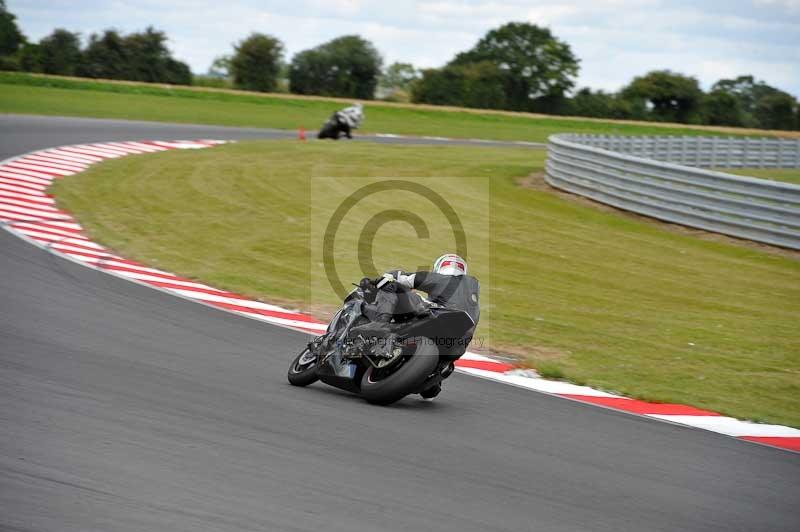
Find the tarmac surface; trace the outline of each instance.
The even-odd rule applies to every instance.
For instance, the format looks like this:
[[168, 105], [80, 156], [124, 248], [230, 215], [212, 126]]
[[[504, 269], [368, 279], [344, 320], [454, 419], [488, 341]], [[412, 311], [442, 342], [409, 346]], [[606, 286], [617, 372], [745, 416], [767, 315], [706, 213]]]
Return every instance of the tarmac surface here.
[[[410, 397], [389, 408], [370, 406], [359, 398], [318, 383], [302, 390], [288, 385], [285, 376], [289, 360], [308, 339], [306, 335], [237, 316], [162, 293], [61, 259], [0, 230], [0, 531], [228, 531], [261, 530], [370, 532], [379, 531], [800, 531], [800, 454], [743, 442], [717, 434], [642, 418], [459, 374], [448, 379], [443, 394], [432, 403]], [[194, 138], [275, 138], [288, 132], [133, 122], [0, 115], [0, 159], [49, 146], [95, 141]]]

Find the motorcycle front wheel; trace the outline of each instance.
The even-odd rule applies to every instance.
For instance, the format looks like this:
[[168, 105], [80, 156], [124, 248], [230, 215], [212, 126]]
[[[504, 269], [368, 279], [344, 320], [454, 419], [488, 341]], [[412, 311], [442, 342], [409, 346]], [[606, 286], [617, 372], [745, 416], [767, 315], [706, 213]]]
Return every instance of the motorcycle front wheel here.
[[287, 375], [289, 383], [295, 386], [308, 386], [318, 380], [317, 371], [317, 358], [307, 346], [292, 362]]
[[404, 360], [398, 365], [393, 364], [387, 370], [371, 368], [366, 371], [361, 381], [361, 393], [369, 403], [381, 405], [389, 405], [418, 390], [435, 370], [439, 359], [437, 346], [427, 338], [412, 338], [409, 343], [414, 343], [416, 348], [413, 354]]

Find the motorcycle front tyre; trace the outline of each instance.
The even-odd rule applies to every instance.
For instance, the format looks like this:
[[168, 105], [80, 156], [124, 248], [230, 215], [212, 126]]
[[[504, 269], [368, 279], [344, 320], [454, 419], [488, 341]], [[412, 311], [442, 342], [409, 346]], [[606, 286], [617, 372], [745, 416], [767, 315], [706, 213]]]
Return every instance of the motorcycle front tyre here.
[[288, 371], [287, 377], [290, 384], [302, 387], [312, 384], [318, 380], [316, 357], [311, 361], [303, 364], [304, 356], [307, 360], [310, 354], [308, 346], [298, 354], [292, 362]]

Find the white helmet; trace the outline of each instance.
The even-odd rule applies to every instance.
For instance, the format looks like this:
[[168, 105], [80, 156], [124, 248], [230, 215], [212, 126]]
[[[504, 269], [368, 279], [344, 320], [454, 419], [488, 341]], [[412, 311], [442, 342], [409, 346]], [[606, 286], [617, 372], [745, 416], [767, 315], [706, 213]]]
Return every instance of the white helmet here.
[[466, 261], [459, 256], [454, 254], [445, 254], [436, 260], [433, 266], [433, 271], [440, 274], [458, 276], [467, 274], [467, 266]]

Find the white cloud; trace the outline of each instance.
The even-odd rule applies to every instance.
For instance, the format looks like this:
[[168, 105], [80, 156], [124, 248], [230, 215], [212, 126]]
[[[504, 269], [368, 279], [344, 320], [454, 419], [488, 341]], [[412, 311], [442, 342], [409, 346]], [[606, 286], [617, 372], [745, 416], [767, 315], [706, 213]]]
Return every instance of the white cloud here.
[[526, 19], [533, 23], [548, 25], [559, 20], [562, 20], [569, 16], [574, 15], [580, 12], [578, 6], [560, 4], [562, 5], [554, 5], [535, 7], [528, 10], [526, 14]]
[[361, 0], [309, 0], [306, 2], [309, 12], [314, 13], [318, 13], [322, 11], [326, 11], [334, 13], [340, 16], [352, 16], [358, 14], [364, 7], [366, 3]]
[[800, 0], [755, 0], [754, 4], [759, 7], [768, 7], [777, 6], [792, 11], [800, 11]]

